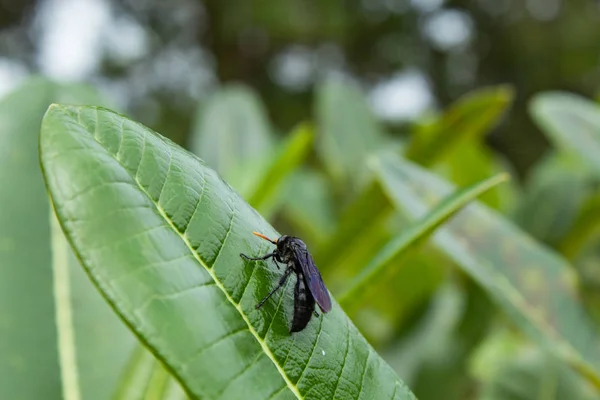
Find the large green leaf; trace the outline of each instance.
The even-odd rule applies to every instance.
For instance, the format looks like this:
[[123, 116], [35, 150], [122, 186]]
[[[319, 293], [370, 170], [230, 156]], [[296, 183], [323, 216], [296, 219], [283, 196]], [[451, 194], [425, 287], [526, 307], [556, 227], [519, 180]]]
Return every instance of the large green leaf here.
[[50, 207], [39, 167], [38, 150], [39, 129], [43, 114], [52, 101], [63, 101], [73, 103], [98, 103], [102, 101], [94, 90], [82, 85], [59, 85], [41, 78], [33, 78], [0, 102], [0, 218], [0, 399], [47, 399], [72, 398], [73, 393], [87, 399], [106, 399], [113, 391], [128, 350], [134, 344], [134, 339], [93, 287], [73, 257], [62, 233], [51, 229]]
[[238, 254], [261, 255], [270, 250], [270, 245], [252, 235], [253, 229], [275, 238], [278, 234], [234, 191], [200, 160], [152, 131], [117, 114], [98, 108], [53, 105], [43, 120], [40, 148], [44, 175], [60, 222], [86, 271], [115, 310], [138, 336], [179, 380], [190, 394], [197, 398], [256, 399], [272, 397], [277, 399], [384, 398], [413, 399], [413, 395], [364, 339], [336, 303], [331, 312], [313, 319], [304, 331], [290, 335], [288, 330], [292, 305], [291, 285], [258, 310], [254, 306], [277, 283], [281, 274], [268, 263], [244, 262]]
[[[597, 345], [597, 330], [583, 308], [575, 286], [576, 277], [571, 268], [561, 257], [533, 240], [504, 218], [481, 204], [470, 204], [434, 236], [435, 243], [480, 284], [521, 329], [559, 358], [571, 364], [600, 388], [600, 349]], [[381, 178], [389, 195], [398, 206], [414, 217], [419, 217], [427, 213], [432, 204], [453, 190], [452, 186], [418, 167], [394, 158], [382, 159]]]
[[573, 94], [558, 92], [546, 92], [536, 96], [530, 104], [530, 110], [533, 117], [558, 148], [569, 151], [573, 151], [579, 155], [598, 173], [600, 172], [600, 106], [589, 100]]

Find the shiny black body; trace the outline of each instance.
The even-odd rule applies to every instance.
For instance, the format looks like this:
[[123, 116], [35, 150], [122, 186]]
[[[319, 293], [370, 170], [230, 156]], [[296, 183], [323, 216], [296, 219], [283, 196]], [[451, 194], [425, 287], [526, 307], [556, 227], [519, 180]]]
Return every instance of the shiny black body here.
[[259, 309], [279, 288], [283, 287], [291, 274], [295, 273], [297, 277], [294, 294], [294, 315], [290, 332], [297, 332], [303, 330], [310, 320], [313, 314], [318, 315], [315, 310], [315, 303], [325, 313], [331, 310], [331, 299], [320, 274], [304, 242], [298, 238], [285, 235], [274, 241], [260, 234], [255, 234], [277, 245], [277, 247], [273, 252], [261, 257], [253, 258], [240, 254], [244, 258], [250, 260], [266, 260], [272, 257], [279, 269], [278, 263], [285, 263], [287, 267], [278, 284], [255, 308]]
[[315, 299], [308, 288], [303, 273], [298, 273], [294, 293], [294, 313], [290, 332], [297, 332], [303, 330], [307, 325], [313, 315], [318, 316], [315, 310]]

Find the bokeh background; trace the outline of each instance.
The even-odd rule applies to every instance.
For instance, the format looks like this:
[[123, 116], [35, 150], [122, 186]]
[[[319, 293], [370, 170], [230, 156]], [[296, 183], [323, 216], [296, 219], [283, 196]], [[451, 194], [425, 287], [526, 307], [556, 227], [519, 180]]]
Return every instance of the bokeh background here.
[[0, 4], [0, 93], [4, 93], [30, 74], [39, 73], [59, 80], [91, 82], [133, 117], [180, 142], [185, 141], [196, 105], [224, 82], [241, 81], [258, 91], [275, 126], [283, 132], [310, 115], [314, 85], [330, 75], [344, 75], [361, 84], [377, 115], [397, 133], [432, 109], [443, 108], [462, 94], [485, 84], [511, 83], [517, 91], [512, 113], [487, 139], [492, 146], [507, 156], [522, 176], [548, 145], [526, 113], [526, 102], [536, 91], [562, 89], [593, 96], [597, 93], [600, 80], [600, 3], [596, 0], [378, 0], [315, 2], [301, 1], [205, 1], [179, 0], [167, 3], [153, 0], [112, 1], [108, 0], [3, 0]]
[[[420, 399], [573, 400], [599, 398], [600, 382], [597, 327], [600, 316], [600, 109], [600, 0], [364, 0], [360, 1], [192, 0], [0, 0], [0, 363], [0, 399], [64, 398], [55, 322], [61, 306], [56, 298], [56, 237], [63, 237], [48, 215], [49, 206], [39, 169], [37, 146], [40, 120], [51, 101], [102, 104], [146, 125], [201, 156], [281, 232], [299, 234], [309, 245], [333, 295], [343, 294], [367, 264], [451, 190], [447, 184], [466, 186], [502, 171], [510, 172], [511, 181], [486, 192], [477, 209], [468, 209], [450, 222], [445, 236], [394, 255], [384, 265], [388, 275], [342, 306], [366, 337]], [[139, 376], [139, 398], [185, 398], [177, 384], [115, 317], [72, 257], [66, 275], [75, 292], [65, 303], [73, 306], [82, 399], [132, 398], [132, 376]], [[374, 174], [366, 166], [381, 149], [395, 151], [393, 158], [381, 158]]]

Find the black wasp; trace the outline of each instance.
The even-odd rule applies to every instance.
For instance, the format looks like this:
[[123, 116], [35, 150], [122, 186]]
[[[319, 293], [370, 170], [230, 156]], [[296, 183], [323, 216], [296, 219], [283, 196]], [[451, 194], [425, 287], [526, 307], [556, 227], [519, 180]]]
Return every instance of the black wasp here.
[[248, 260], [265, 260], [273, 258], [279, 270], [277, 262], [284, 263], [287, 267], [278, 284], [267, 296], [255, 306], [258, 310], [277, 290], [284, 286], [291, 273], [297, 274], [294, 296], [294, 314], [290, 332], [298, 332], [304, 329], [313, 315], [319, 316], [315, 309], [315, 300], [323, 313], [330, 312], [332, 304], [328, 291], [316, 266], [304, 242], [298, 238], [284, 235], [275, 241], [257, 232], [252, 232], [257, 236], [270, 242], [277, 246], [273, 252], [260, 257], [253, 258], [243, 254], [239, 256]]

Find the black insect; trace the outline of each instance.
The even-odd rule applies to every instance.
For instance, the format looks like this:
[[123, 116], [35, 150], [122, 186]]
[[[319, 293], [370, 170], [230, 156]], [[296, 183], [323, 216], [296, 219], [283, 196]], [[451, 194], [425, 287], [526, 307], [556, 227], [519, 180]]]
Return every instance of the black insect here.
[[294, 296], [294, 314], [290, 332], [298, 332], [304, 329], [313, 315], [318, 316], [315, 307], [315, 301], [324, 314], [331, 310], [331, 299], [320, 274], [304, 242], [298, 238], [285, 235], [274, 241], [257, 232], [252, 233], [278, 246], [273, 252], [260, 257], [253, 258], [243, 254], [239, 256], [248, 260], [265, 260], [272, 258], [279, 269], [277, 262], [284, 263], [287, 267], [278, 284], [267, 296], [255, 306], [258, 310], [277, 290], [284, 286], [291, 273], [297, 274]]

